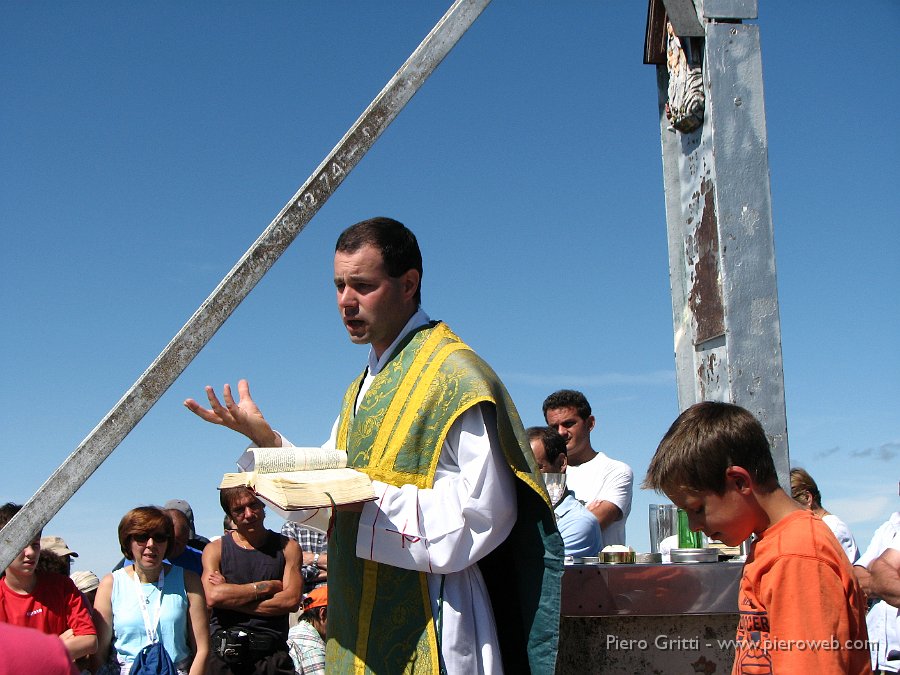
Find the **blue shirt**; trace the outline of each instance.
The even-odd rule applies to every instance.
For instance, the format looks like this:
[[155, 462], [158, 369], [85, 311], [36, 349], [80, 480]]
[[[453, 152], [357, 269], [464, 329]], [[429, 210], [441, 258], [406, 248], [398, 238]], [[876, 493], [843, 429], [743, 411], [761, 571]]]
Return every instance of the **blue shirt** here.
[[187, 546], [182, 554], [175, 558], [167, 560], [172, 564], [191, 571], [200, 576], [202, 575], [202, 552], [194, 548]]
[[[119, 665], [132, 662], [143, 647], [149, 643], [134, 580], [128, 576], [127, 568], [113, 572], [113, 587], [111, 600], [113, 619], [113, 645]], [[187, 641], [187, 618], [189, 610], [189, 603], [185, 589], [182, 569], [174, 566], [165, 573], [161, 611], [157, 631], [166, 650], [175, 665], [183, 662], [191, 656]], [[155, 620], [159, 599], [159, 591], [155, 584], [142, 584], [141, 588], [146, 600], [151, 621]]]
[[599, 523], [592, 513], [580, 502], [576, 499], [572, 490], [567, 490], [565, 496], [556, 506], [554, 510], [558, 528], [564, 543], [565, 555], [575, 557], [596, 556], [602, 547], [602, 536]]

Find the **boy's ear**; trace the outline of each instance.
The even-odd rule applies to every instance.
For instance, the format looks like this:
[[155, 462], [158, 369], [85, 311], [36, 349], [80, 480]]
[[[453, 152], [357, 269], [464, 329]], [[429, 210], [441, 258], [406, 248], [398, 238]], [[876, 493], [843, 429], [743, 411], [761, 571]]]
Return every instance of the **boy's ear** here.
[[726, 469], [726, 483], [733, 486], [739, 492], [743, 494], [749, 494], [753, 489], [754, 482], [748, 471], [742, 467], [738, 466], [732, 466]]

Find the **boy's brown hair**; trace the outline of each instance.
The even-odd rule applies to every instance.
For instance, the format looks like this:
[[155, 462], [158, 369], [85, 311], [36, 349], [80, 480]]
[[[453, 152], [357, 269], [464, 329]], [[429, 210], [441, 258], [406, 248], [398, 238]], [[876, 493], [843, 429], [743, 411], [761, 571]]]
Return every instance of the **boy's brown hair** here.
[[661, 441], [650, 463], [642, 488], [665, 492], [671, 488], [697, 492], [712, 491], [720, 495], [725, 492], [726, 470], [734, 465], [744, 468], [760, 488], [770, 490], [777, 487], [777, 475], [769, 444], [762, 426], [750, 412], [737, 405], [718, 402], [701, 402], [686, 409], [673, 423]]
[[13, 517], [17, 513], [22, 509], [22, 505], [11, 502], [8, 502], [0, 506], [0, 528], [4, 527]]

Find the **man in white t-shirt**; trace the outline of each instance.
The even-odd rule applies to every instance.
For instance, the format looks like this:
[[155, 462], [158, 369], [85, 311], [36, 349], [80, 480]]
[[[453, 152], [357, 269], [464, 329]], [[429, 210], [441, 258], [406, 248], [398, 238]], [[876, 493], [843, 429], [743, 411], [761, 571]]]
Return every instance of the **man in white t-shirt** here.
[[887, 673], [900, 672], [900, 511], [897, 511], [877, 529], [868, 548], [856, 562], [853, 569], [863, 589], [870, 598], [879, 599], [871, 608], [866, 616], [869, 639], [872, 644], [872, 667], [875, 672]]
[[584, 393], [572, 390], [559, 390], [546, 398], [543, 404], [543, 411], [546, 423], [557, 431], [566, 441], [568, 462], [567, 477], [567, 486], [599, 521], [604, 545], [625, 545], [625, 524], [631, 508], [633, 485], [633, 471], [628, 465], [591, 448], [590, 434], [596, 422]]

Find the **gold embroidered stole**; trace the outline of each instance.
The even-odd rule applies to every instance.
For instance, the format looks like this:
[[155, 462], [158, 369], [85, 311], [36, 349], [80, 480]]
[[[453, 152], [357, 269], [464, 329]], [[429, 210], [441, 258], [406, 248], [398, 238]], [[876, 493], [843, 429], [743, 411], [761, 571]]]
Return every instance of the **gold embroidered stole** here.
[[[367, 473], [371, 478], [396, 486], [411, 484], [423, 489], [432, 487], [442, 444], [453, 422], [466, 410], [484, 401], [497, 407], [497, 431], [507, 460], [517, 477], [550, 506], [531, 455], [523, 452], [528, 446], [518, 414], [492, 370], [443, 323], [417, 331], [373, 380], [354, 415], [355, 402], [364, 376], [353, 382], [345, 394], [337, 435], [337, 447], [347, 449], [349, 465]], [[329, 673], [439, 673], [438, 643], [425, 574], [361, 559], [355, 554], [360, 515], [338, 511], [329, 543], [329, 620], [326, 665]], [[398, 542], [408, 536], [398, 532]]]

